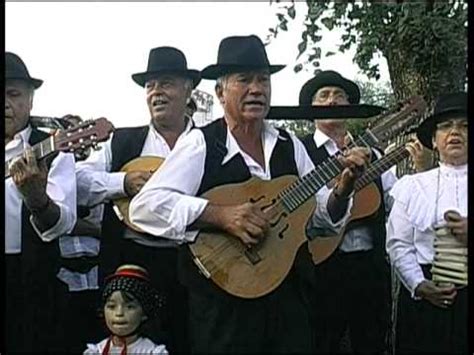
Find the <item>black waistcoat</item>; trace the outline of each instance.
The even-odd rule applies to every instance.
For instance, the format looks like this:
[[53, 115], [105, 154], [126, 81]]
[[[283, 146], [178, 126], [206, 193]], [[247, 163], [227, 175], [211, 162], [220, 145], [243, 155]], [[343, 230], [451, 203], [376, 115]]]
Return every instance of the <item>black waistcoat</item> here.
[[[111, 172], [117, 172], [128, 162], [140, 156], [149, 128], [148, 126], [141, 126], [143, 127], [124, 128], [120, 128], [115, 131], [111, 143], [112, 159]], [[106, 240], [115, 239], [123, 235], [125, 226], [118, 218], [116, 214], [113, 210], [113, 202], [108, 202], [105, 206], [104, 211], [104, 215], [102, 223], [102, 240]]]
[[[385, 228], [385, 211], [384, 196], [381, 177], [379, 177], [373, 181], [376, 185], [381, 197], [381, 202], [377, 211], [372, 215], [354, 222], [350, 222], [347, 228], [349, 230], [361, 225], [368, 226], [371, 230], [372, 235], [374, 238], [373, 242], [375, 251], [377, 256], [384, 258], [385, 252], [386, 226]], [[329, 155], [324, 146], [317, 148], [317, 147], [311, 134], [305, 136], [302, 141], [307, 151], [315, 166], [319, 164], [329, 157]], [[372, 154], [372, 163], [376, 160], [375, 154]]]
[[[199, 196], [214, 187], [227, 184], [244, 182], [251, 178], [250, 172], [243, 158], [239, 153], [224, 164], [221, 163], [227, 152], [226, 145], [227, 130], [227, 126], [224, 119], [219, 119], [204, 127], [200, 128], [203, 132], [206, 143], [206, 155], [204, 173], [197, 195]], [[280, 137], [277, 142], [270, 159], [270, 167], [271, 177], [274, 178], [286, 175], [299, 175], [294, 157], [294, 147], [290, 136], [283, 130], [279, 129]], [[188, 247], [185, 245], [179, 248], [179, 273], [181, 282], [191, 290], [198, 290], [202, 292], [213, 292], [226, 293], [219, 288], [200, 274], [197, 267], [192, 260], [191, 254]]]

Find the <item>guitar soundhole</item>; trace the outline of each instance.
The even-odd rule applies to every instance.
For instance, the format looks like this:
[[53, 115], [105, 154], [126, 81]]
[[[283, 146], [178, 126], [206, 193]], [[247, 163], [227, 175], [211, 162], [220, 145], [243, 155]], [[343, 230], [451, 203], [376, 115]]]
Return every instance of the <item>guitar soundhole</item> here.
[[284, 212], [280, 214], [275, 222], [271, 222], [270, 225], [271, 227], [275, 227], [282, 219], [287, 217], [287, 213], [285, 212]]
[[283, 230], [280, 231], [278, 235], [279, 238], [282, 239], [283, 239], [285, 235], [284, 234], [285, 231], [289, 228], [289, 224], [286, 224], [283, 229]]

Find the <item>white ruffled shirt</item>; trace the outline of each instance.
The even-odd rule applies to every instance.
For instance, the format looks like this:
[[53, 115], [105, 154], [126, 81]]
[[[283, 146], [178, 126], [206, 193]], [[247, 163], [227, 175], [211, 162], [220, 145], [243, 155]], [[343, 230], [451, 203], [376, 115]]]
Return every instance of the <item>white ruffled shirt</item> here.
[[468, 186], [467, 182], [468, 170], [467, 164], [460, 166], [451, 166], [440, 163], [440, 167], [424, 172], [412, 175], [405, 175], [392, 187], [391, 194], [395, 200], [388, 220], [386, 248], [391, 261], [401, 281], [414, 297], [414, 292], [417, 286], [425, 279], [420, 265], [432, 263], [434, 256], [434, 249], [433, 244], [435, 236], [433, 226], [444, 222], [444, 213], [448, 210], [456, 210], [462, 217], [467, 217], [467, 210]]
[[[169, 354], [165, 346], [166, 345], [157, 345], [149, 339], [145, 337], [140, 337], [131, 344], [127, 345], [127, 354], [145, 355], [150, 354]], [[108, 337], [97, 344], [87, 344], [87, 348], [84, 352], [84, 354], [101, 354], [107, 342]], [[109, 350], [109, 354], [118, 354], [120, 355], [123, 347], [121, 346], [116, 346], [112, 345]]]

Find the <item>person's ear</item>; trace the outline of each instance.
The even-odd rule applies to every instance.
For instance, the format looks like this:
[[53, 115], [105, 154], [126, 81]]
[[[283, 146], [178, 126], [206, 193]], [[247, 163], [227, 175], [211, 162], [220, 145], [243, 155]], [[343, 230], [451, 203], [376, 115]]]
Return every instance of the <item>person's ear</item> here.
[[225, 101], [224, 98], [223, 87], [220, 85], [216, 85], [215, 88], [216, 95], [219, 100], [219, 102], [222, 104], [220, 105], [224, 105]]

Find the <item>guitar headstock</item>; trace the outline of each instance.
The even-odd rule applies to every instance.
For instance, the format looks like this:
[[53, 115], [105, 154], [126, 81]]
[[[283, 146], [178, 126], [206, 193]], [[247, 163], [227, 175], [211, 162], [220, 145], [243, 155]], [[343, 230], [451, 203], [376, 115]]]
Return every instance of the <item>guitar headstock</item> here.
[[413, 96], [408, 99], [398, 104], [394, 107], [386, 111], [374, 118], [375, 123], [374, 127], [369, 129], [372, 136], [379, 142], [386, 142], [396, 136], [413, 129], [413, 127], [419, 124], [426, 111], [427, 105], [423, 98], [420, 96]]
[[107, 141], [114, 129], [113, 124], [105, 118], [100, 118], [96, 120], [90, 120], [82, 122], [81, 123], [66, 130], [60, 131], [54, 136], [55, 146], [55, 150], [66, 152], [74, 152], [77, 150], [83, 150], [90, 147], [97, 149], [97, 144], [100, 142]]

